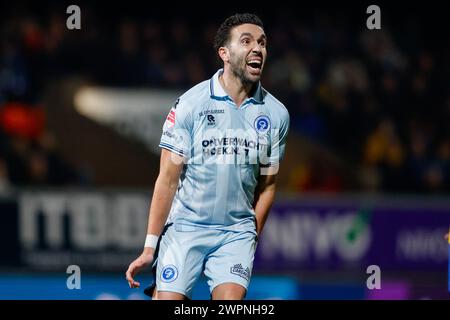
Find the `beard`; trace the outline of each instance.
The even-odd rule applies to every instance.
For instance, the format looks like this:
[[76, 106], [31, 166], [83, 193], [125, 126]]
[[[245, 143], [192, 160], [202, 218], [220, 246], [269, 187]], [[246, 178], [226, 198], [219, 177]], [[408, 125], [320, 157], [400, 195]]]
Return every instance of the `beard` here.
[[244, 57], [235, 57], [230, 60], [230, 69], [234, 76], [240, 80], [243, 84], [254, 84], [260, 81], [260, 76], [253, 76], [248, 73], [246, 69], [247, 63], [246, 65], [246, 61]]

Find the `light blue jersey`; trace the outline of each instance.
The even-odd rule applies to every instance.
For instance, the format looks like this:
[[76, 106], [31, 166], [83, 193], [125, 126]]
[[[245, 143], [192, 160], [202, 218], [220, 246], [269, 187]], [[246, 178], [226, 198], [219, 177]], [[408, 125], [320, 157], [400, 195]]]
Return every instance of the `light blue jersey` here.
[[254, 195], [259, 175], [264, 174], [268, 167], [277, 168], [284, 154], [286, 139], [289, 127], [289, 115], [285, 106], [259, 85], [253, 96], [246, 99], [239, 108], [225, 92], [220, 83], [218, 77], [223, 70], [221, 68], [212, 78], [195, 86], [182, 95], [171, 109], [164, 126], [160, 146], [184, 157], [185, 163], [168, 219], [180, 230], [188, 230], [200, 228], [212, 228], [224, 230], [249, 231], [255, 232], [255, 214], [253, 208]]

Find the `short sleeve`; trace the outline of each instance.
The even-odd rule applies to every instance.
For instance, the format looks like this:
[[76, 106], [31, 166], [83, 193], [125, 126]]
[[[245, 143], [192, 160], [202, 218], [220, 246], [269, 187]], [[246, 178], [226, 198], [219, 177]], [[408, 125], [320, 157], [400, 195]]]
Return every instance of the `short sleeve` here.
[[163, 148], [182, 156], [189, 158], [191, 147], [191, 135], [193, 123], [189, 106], [179, 98], [169, 112], [163, 126], [163, 130], [160, 142], [159, 147]]
[[[262, 162], [262, 167], [267, 167], [278, 168], [280, 162], [284, 157], [287, 138], [289, 130], [290, 123], [290, 119], [289, 114], [285, 109], [281, 116], [277, 127], [271, 129], [270, 140], [270, 145], [269, 156], [267, 160]], [[278, 170], [274, 171], [277, 172]]]

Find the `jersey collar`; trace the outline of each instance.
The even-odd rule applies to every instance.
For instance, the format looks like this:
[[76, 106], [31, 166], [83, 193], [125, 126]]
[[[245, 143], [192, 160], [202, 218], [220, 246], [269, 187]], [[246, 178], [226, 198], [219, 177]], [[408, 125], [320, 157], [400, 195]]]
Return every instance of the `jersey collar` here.
[[[212, 99], [223, 101], [229, 101], [234, 103], [231, 98], [227, 94], [223, 88], [219, 81], [219, 75], [223, 74], [223, 69], [219, 69], [213, 76], [210, 80], [210, 95]], [[242, 106], [249, 104], [247, 103], [260, 104], [264, 104], [264, 90], [259, 81], [257, 88], [252, 96], [246, 99]]]

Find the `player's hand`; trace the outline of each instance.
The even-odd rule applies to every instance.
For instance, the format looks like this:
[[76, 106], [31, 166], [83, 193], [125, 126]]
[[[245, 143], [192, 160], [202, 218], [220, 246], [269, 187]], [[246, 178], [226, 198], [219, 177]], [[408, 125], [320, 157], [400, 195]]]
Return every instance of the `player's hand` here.
[[142, 254], [130, 264], [127, 271], [126, 272], [126, 278], [129, 284], [130, 288], [138, 288], [140, 285], [140, 283], [134, 280], [135, 275], [141, 271], [143, 269], [148, 266], [153, 262], [154, 250], [153, 248], [145, 248]]

